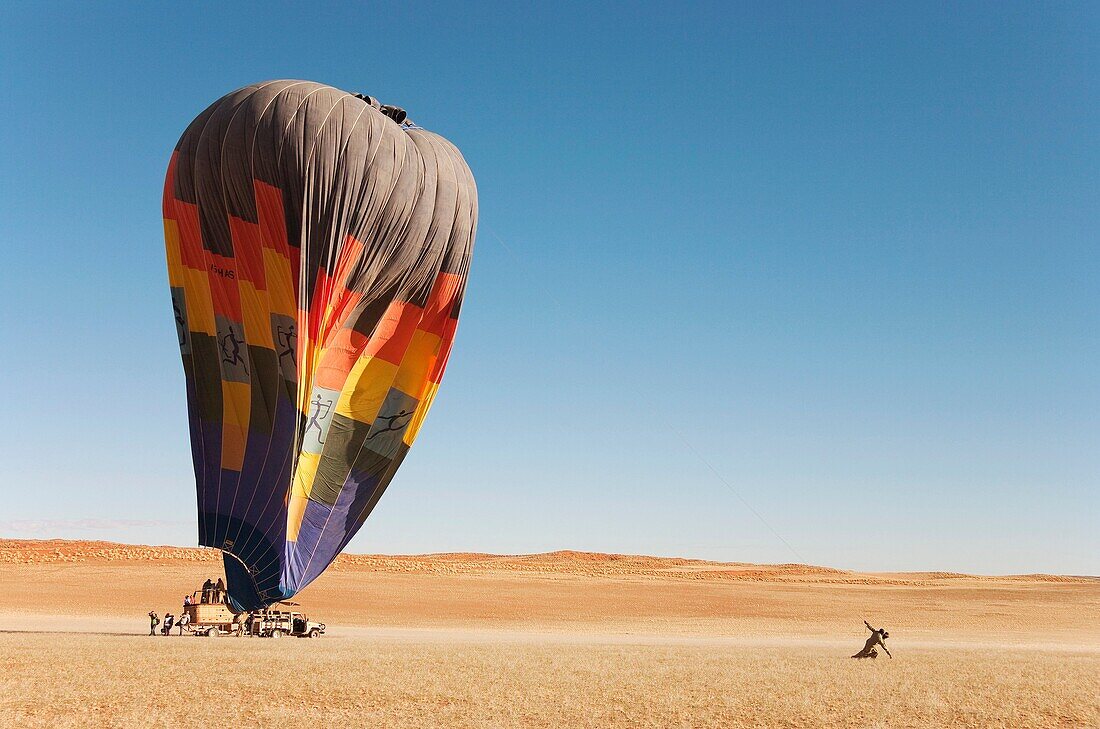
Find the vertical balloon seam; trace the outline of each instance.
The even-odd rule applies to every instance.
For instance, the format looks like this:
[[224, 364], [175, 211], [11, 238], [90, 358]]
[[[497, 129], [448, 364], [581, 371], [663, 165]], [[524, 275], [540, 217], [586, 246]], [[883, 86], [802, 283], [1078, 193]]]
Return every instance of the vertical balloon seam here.
[[[257, 225], [259, 225], [259, 216], [260, 204], [256, 186], [255, 155], [255, 141], [264, 118], [281, 94], [294, 85], [294, 83], [283, 88], [272, 97], [256, 117], [250, 131], [248, 163], [248, 184], [253, 200], [253, 204], [257, 212]], [[278, 399], [284, 390], [278, 386], [280, 381], [285, 381], [284, 367], [280, 356], [276, 361], [276, 366], [272, 374], [276, 401], [273, 407], [268, 408], [272, 414], [270, 426], [271, 431], [267, 440], [263, 458], [256, 476], [258, 480], [266, 472], [272, 444], [276, 438], [279, 414]], [[247, 555], [237, 553], [233, 550], [227, 550], [240, 561], [247, 574], [254, 579], [253, 572], [248, 566], [248, 560], [254, 553], [257, 546], [253, 542]], [[268, 492], [264, 507], [255, 519], [258, 524], [262, 523], [262, 519], [266, 514], [272, 495], [277, 492], [272, 488]], [[232, 540], [234, 546], [239, 543], [245, 523], [242, 518], [237, 526], [237, 531]], [[249, 500], [242, 513], [249, 514], [256, 495], [256, 490], [252, 489]], [[271, 312], [271, 282], [267, 283], [264, 294], [268, 302], [267, 312]], [[284, 453], [283, 463], [285, 463], [288, 453]], [[269, 320], [268, 324], [269, 330], [271, 325]]]
[[[276, 489], [269, 489], [264, 502], [263, 508], [255, 521], [260, 522], [265, 518], [268, 511], [273, 503], [283, 503], [285, 506], [285, 497], [286, 485], [280, 485], [279, 490], [283, 492], [284, 497], [275, 502], [272, 497], [277, 493]], [[258, 544], [254, 543], [250, 551], [244, 555], [246, 565], [251, 562]], [[260, 573], [266, 570], [270, 565], [259, 564], [249, 570], [253, 573]], [[282, 460], [282, 464], [286, 464], [290, 457], [290, 449], [287, 450]], [[281, 560], [283, 555], [273, 552], [272, 559], [276, 561]], [[296, 416], [294, 422], [296, 429], [300, 424], [300, 418]], [[275, 525], [285, 522], [285, 511], [284, 518], [276, 521]], [[255, 189], [255, 178], [253, 178], [253, 186]], [[294, 410], [297, 415], [297, 407], [295, 406]], [[279, 473], [283, 473], [281, 467]], [[295, 378], [296, 382], [299, 378]], [[291, 442], [293, 445], [293, 438]]]
[[[254, 133], [250, 147], [250, 172], [249, 179], [252, 184], [253, 191], [255, 191], [255, 171], [254, 158], [255, 140], [256, 136]], [[266, 468], [266, 461], [270, 454], [270, 448], [274, 438], [269, 438], [267, 445], [267, 451], [265, 452], [264, 465]], [[266, 513], [267, 508], [274, 490], [269, 490], [267, 500], [261, 513]], [[278, 368], [275, 374], [277, 377], [281, 376], [283, 369], [281, 358], [278, 363]], [[352, 124], [352, 130], [358, 125], [359, 119], [362, 117], [363, 109]], [[260, 115], [260, 119], [267, 110], [271, 105], [276, 97], [273, 97], [264, 111]], [[255, 496], [255, 492], [253, 493], [249, 504], [244, 511], [248, 511]], [[238, 526], [238, 538], [241, 529], [243, 528], [243, 524]], [[350, 139], [350, 135], [344, 142], [345, 148]], [[253, 548], [247, 557], [251, 557], [254, 552]], [[260, 474], [261, 476], [265, 468], [261, 468]], [[275, 416], [277, 419], [278, 413], [276, 408]], [[272, 429], [273, 433], [275, 429], [273, 421]], [[284, 463], [286, 455], [284, 453]], [[296, 382], [299, 378], [295, 377]]]
[[[185, 376], [189, 365], [195, 394], [195, 420], [202, 456], [201, 481], [196, 496], [200, 506], [200, 517], [203, 513], [201, 507], [207, 488], [207, 479], [205, 435], [202, 425], [202, 394], [197, 385], [198, 381], [193, 346], [193, 331], [189, 329], [187, 334], [191, 351], [190, 357], [184, 357]], [[183, 237], [185, 233], [194, 240], [201, 240], [201, 230], [182, 230], [181, 228], [190, 224], [189, 216], [179, 216], [180, 206], [173, 189], [171, 203], [176, 217], [182, 269], [182, 253]], [[190, 297], [185, 285], [183, 295], [186, 309], [191, 305], [198, 306], [203, 302], [188, 300], [198, 299], [201, 292], [194, 292]], [[209, 122], [214, 109], [219, 105], [220, 100], [210, 105], [196, 120], [202, 119], [204, 128]], [[173, 171], [173, 188], [178, 184], [181, 156], [178, 144]], [[200, 543], [204, 535], [204, 523], [199, 523]], [[190, 314], [185, 312], [185, 318], [189, 324], [193, 320]], [[196, 479], [200, 478], [199, 469], [196, 463]], [[183, 162], [186, 166], [190, 161], [190, 156]], [[198, 219], [196, 202], [196, 213], [195, 220], [197, 224]], [[186, 279], [186, 273], [181, 271], [181, 275]], [[187, 137], [186, 130], [183, 137]]]
[[[214, 536], [212, 546], [217, 546], [222, 529], [221, 512], [222, 485], [225, 474], [226, 440], [229, 431], [227, 413], [237, 410], [237, 404], [233, 397], [227, 397], [227, 382], [229, 378], [225, 357], [219, 357], [218, 362], [222, 395], [222, 414], [221, 421], [222, 433], [217, 485], [215, 489]], [[207, 134], [208, 129], [212, 136], [218, 136], [219, 129], [213, 122], [221, 123], [225, 107], [233, 102], [229, 95], [221, 100], [199, 137], [194, 156], [196, 171], [203, 160], [204, 153], [208, 155], [211, 141]], [[223, 275], [211, 278], [210, 294], [216, 322], [219, 310], [223, 319], [228, 321], [230, 306]], [[220, 194], [221, 181], [218, 175], [208, 174], [204, 178], [204, 186], [196, 186], [195, 190], [197, 206], [200, 212], [200, 235], [203, 216], [202, 211], [211, 207], [212, 198], [206, 185], [218, 185]], [[218, 247], [218, 241], [206, 241], [204, 235], [203, 246], [204, 253]], [[235, 338], [232, 333], [232, 323], [227, 323], [227, 337]], [[208, 259], [208, 270], [212, 270], [218, 262]], [[219, 346], [224, 345], [223, 334], [217, 333]], [[223, 241], [229, 248], [232, 253], [232, 241]], [[224, 146], [224, 135], [217, 148]], [[207, 258], [217, 255], [211, 252]], [[235, 412], [238, 421], [240, 412]]]
[[[225, 161], [227, 144], [235, 120], [245, 106], [262, 87], [258, 87], [248, 94], [233, 111], [233, 115], [227, 124], [219, 152], [219, 176], [223, 181], [227, 178]], [[244, 435], [244, 443], [242, 457], [242, 469], [236, 481], [230, 503], [236, 503], [244, 479], [249, 447], [253, 442], [251, 435], [254, 426], [249, 415], [249, 433]], [[259, 336], [260, 332], [250, 332], [248, 328], [244, 308], [242, 287], [246, 277], [242, 274], [234, 278], [237, 289], [237, 295], [241, 300], [243, 337], [249, 345]], [[250, 405], [255, 403], [256, 389], [266, 405], [266, 393], [259, 381], [260, 375], [259, 368], [253, 363], [249, 373], [249, 387]], [[237, 265], [239, 274], [244, 258], [244, 247], [252, 245], [253, 241], [240, 241], [243, 250], [238, 251], [238, 242], [232, 234], [232, 213], [227, 199], [224, 200], [227, 216], [230, 216], [230, 243], [233, 249], [235, 260], [240, 261]], [[244, 522], [242, 517], [237, 528], [237, 533], [231, 540], [227, 532], [220, 548], [236, 557], [234, 548], [240, 537]], [[267, 439], [269, 448], [274, 435], [273, 429]], [[254, 191], [250, 176], [247, 187]], [[227, 188], [223, 184], [223, 197], [227, 197]], [[252, 363], [251, 350], [248, 357]], [[242, 513], [247, 514], [247, 506]], [[253, 488], [252, 495], [256, 492]]]
[[[250, 149], [250, 179], [254, 195], [257, 201], [257, 206], [259, 211], [259, 190], [257, 183], [263, 184], [256, 175], [255, 162], [255, 150], [256, 140], [263, 125], [265, 117], [273, 110], [280, 98], [285, 95], [288, 90], [297, 86], [309, 85], [305, 82], [291, 82], [277, 93], [259, 115], [254, 126], [253, 140]], [[269, 488], [262, 508], [255, 518], [258, 523], [262, 523], [273, 503], [273, 498], [279, 491]], [[278, 472], [282, 473], [288, 462], [293, 460], [294, 454], [292, 449], [288, 449], [284, 453]], [[242, 553], [239, 558], [247, 567], [255, 553], [257, 545], [253, 544], [247, 554]], [[299, 310], [298, 304], [300, 283], [295, 283], [293, 287], [294, 294], [293, 311], [296, 318]], [[286, 238], [285, 223], [285, 209], [280, 200], [279, 210], [280, 214], [278, 224], [284, 228], [283, 238]], [[298, 374], [297, 353], [292, 351], [295, 362], [294, 383], [297, 390], [299, 379]], [[296, 403], [298, 399], [296, 395], [292, 400], [295, 404], [294, 411], [296, 413], [294, 426], [296, 433], [300, 425], [300, 419], [297, 415], [298, 410]], [[278, 135], [279, 141], [283, 140], [290, 125], [288, 123]], [[278, 361], [280, 374], [285, 372], [281, 356]], [[289, 486], [284, 486], [282, 500], [284, 504]], [[308, 95], [301, 100], [295, 112], [310, 97]], [[263, 571], [259, 569], [250, 569], [251, 574]], [[295, 324], [295, 331], [300, 330], [300, 321]], [[272, 432], [273, 438], [276, 431], [273, 424]], [[283, 194], [279, 187], [272, 188]], [[293, 471], [293, 465], [288, 470]], [[242, 523], [239, 528], [244, 528]], [[282, 379], [286, 381], [285, 375]]]
[[[320, 547], [324, 534], [336, 509], [332, 509], [327, 515], [325, 521], [322, 525], [317, 538], [317, 546], [312, 552], [309, 559], [302, 569], [302, 579], [308, 579], [310, 566]], [[354, 470], [354, 465], [366, 443], [366, 439], [360, 443], [356, 456], [348, 460], [348, 470], [344, 477], [338, 494], [334, 502], [338, 502], [340, 497], [348, 486], [348, 481]], [[367, 437], [368, 441], [372, 433], [376, 433], [377, 422], [371, 424]], [[408, 225], [411, 219], [411, 215], [403, 222], [402, 231], [407, 232]], [[397, 377], [396, 370], [388, 388], [392, 389]], [[412, 277], [412, 270], [405, 272], [404, 276], [407, 280]], [[401, 300], [405, 294], [399, 293], [394, 301]], [[405, 290], [407, 282], [403, 285], [399, 286], [399, 290]], [[347, 381], [343, 387], [347, 388]], [[411, 209], [416, 209], [414, 204]]]
[[[309, 103], [314, 95], [325, 89], [319, 88], [308, 92], [299, 100], [291, 117], [276, 137], [279, 142], [279, 154], [275, 169], [282, 178], [282, 150], [286, 145], [286, 140], [293, 125], [299, 114], [303, 113], [303, 106]], [[303, 289], [302, 283], [303, 279], [309, 273], [303, 268], [299, 268], [299, 280], [296, 286], [295, 303], [296, 317], [301, 313], [301, 293]], [[292, 83], [282, 89], [270, 103], [258, 120], [256, 127], [258, 133], [264, 115], [270, 109], [275, 106], [280, 97], [284, 96], [287, 90], [303, 84], [299, 83]], [[292, 443], [297, 442], [301, 426], [300, 407], [296, 404], [301, 401], [301, 396], [296, 396], [295, 412], [299, 414], [295, 419], [295, 436], [291, 439]], [[300, 231], [298, 243], [299, 256], [306, 255], [308, 251], [308, 247], [302, 244], [308, 240], [308, 232], [304, 229]], [[276, 490], [269, 490], [264, 506], [259, 516], [266, 517], [267, 511], [272, 503], [272, 497], [276, 494]], [[302, 387], [300, 366], [296, 366], [297, 373], [296, 382], [296, 390], [300, 392]], [[289, 459], [296, 460], [294, 449], [290, 449], [284, 456], [283, 464]], [[247, 564], [254, 555], [257, 545], [254, 544], [246, 557], [242, 560]], [[271, 565], [260, 565], [250, 570], [254, 573], [261, 572]], [[253, 172], [252, 185], [255, 191], [256, 180], [254, 173], [255, 165], [253, 160], [252, 168]], [[296, 328], [301, 333], [300, 320]], [[254, 159], [255, 136], [252, 147]], [[277, 187], [281, 192], [286, 193], [281, 187]], [[306, 205], [304, 197], [302, 205]], [[285, 490], [289, 491], [289, 484]], [[293, 473], [294, 466], [290, 469]], [[282, 498], [285, 502], [286, 495]]]
[[[188, 313], [189, 298], [184, 287], [184, 273], [174, 268], [172, 256], [173, 250], [173, 240], [169, 238], [169, 233], [172, 228], [168, 223], [175, 223], [174, 243], [176, 256], [182, 259], [182, 255], [179, 230], [181, 223], [177, 216], [174, 189], [179, 159], [178, 151], [174, 150], [169, 165], [169, 173], [166, 178], [162, 204], [165, 227], [166, 255], [168, 259], [169, 283], [173, 289], [173, 277], [180, 283], [182, 307], [178, 306], [173, 301], [174, 311], [181, 329], [180, 337], [181, 357], [186, 379], [189, 373], [193, 381], [193, 358], [189, 353], [192, 337], [190, 326], [192, 318]], [[188, 407], [189, 427], [193, 439], [197, 433], [199, 450], [203, 453], [201, 460], [205, 461], [205, 450], [201, 427], [196, 428], [191, 425], [198, 422], [200, 418], [199, 405], [188, 396]], [[196, 495], [197, 506], [201, 508], [202, 492], [205, 486], [205, 469], [203, 469], [201, 482], [196, 462], [195, 474], [197, 482]], [[193, 464], [195, 460], [192, 454]]]
[[[343, 97], [328, 100], [330, 104], [324, 116], [316, 126], [313, 134], [308, 139], [308, 152], [301, 162], [300, 174], [313, 179], [317, 177], [316, 171], [309, 169], [322, 137], [335, 109], [343, 106]], [[338, 253], [334, 250], [339, 244], [336, 237], [330, 233], [326, 237], [323, 231], [308, 230], [303, 229], [300, 237], [302, 254], [308, 261], [312, 252], [310, 246], [314, 238], [330, 241], [328, 259], [320, 264], [323, 268], [328, 269], [333, 265], [333, 258], [338, 257]], [[302, 370], [309, 375], [309, 380], [305, 380], [300, 371], [298, 381], [299, 403], [308, 402], [308, 394], [303, 401], [302, 393], [308, 393], [312, 388], [312, 375], [314, 368], [312, 364]], [[303, 296], [300, 277], [299, 287], [299, 313], [301, 310], [301, 303]], [[306, 207], [309, 198], [303, 190], [302, 206]], [[319, 295], [324, 299], [328, 299], [328, 291], [324, 291]], [[296, 436], [292, 442], [299, 445], [299, 438], [296, 430]], [[273, 558], [287, 558], [283, 555], [272, 555]], [[299, 457], [301, 452], [300, 446], [295, 448]], [[318, 297], [318, 293], [315, 289], [314, 298]], [[307, 219], [303, 213], [303, 223]], [[296, 114], [301, 113], [300, 106]], [[310, 331], [311, 340], [314, 332]], [[333, 180], [329, 180], [330, 188]], [[312, 348], [316, 349], [315, 341]], [[305, 113], [310, 114], [308, 108]]]
[[[216, 524], [210, 546], [218, 547], [226, 551], [227, 546], [223, 539], [219, 539], [222, 530], [220, 523]], [[254, 87], [246, 98], [241, 101], [236, 110], [237, 112], [258, 89]], [[240, 257], [236, 246], [232, 240], [229, 241], [233, 249], [235, 259]], [[221, 515], [220, 505], [215, 512], [216, 522]], [[220, 152], [224, 152], [225, 145], [223, 136]], [[220, 504], [221, 498], [220, 490], [217, 499], [217, 503]], [[226, 127], [226, 134], [228, 134], [231, 125]], [[238, 476], [238, 490], [240, 476]], [[226, 213], [230, 213], [227, 208]], [[253, 378], [250, 377], [250, 383]], [[233, 551], [236, 551], [234, 546]]]
[[[379, 211], [385, 211], [388, 207], [394, 193], [400, 184], [402, 175], [407, 168], [408, 147], [403, 144], [405, 153], [402, 157], [400, 171], [395, 171], [392, 183], [382, 201]], [[335, 508], [331, 508], [328, 513], [318, 532], [315, 544], [311, 550], [299, 577], [304, 581], [307, 577], [309, 568], [321, 545], [321, 541]], [[397, 242], [397, 237], [392, 230], [379, 231], [378, 235], [384, 240]], [[308, 509], [309, 495], [307, 495], [305, 509]], [[323, 448], [322, 453], [319, 457], [319, 461], [324, 458]], [[386, 132], [391, 131], [386, 124]], [[398, 161], [395, 157], [395, 167]]]
[[[460, 301], [465, 289], [465, 279], [468, 272], [472, 239], [476, 226], [475, 217], [476, 199], [468, 199], [463, 207], [460, 196], [455, 201], [454, 213], [448, 237], [443, 247], [444, 256], [440, 263], [442, 267], [448, 254], [460, 244], [464, 250], [464, 254], [460, 259], [460, 282], [451, 298], [454, 302]], [[400, 460], [396, 460], [389, 465], [377, 484], [374, 492], [354, 521], [358, 524], [362, 524], [382, 495], [400, 464]], [[448, 337], [441, 339], [437, 359], [445, 360], [449, 353], [449, 347], [457, 327], [457, 318], [453, 318], [454, 326]], [[459, 232], [458, 217], [464, 209], [469, 218], [465, 236]], [[435, 390], [429, 390], [427, 401], [420, 402], [417, 409], [424, 408], [424, 416], [431, 406], [435, 395]], [[453, 148], [444, 146], [448, 152], [448, 158], [457, 173]], [[341, 542], [337, 551], [341, 551], [353, 535], [349, 533]], [[444, 361], [437, 375], [437, 381], [442, 379], [442, 368], [446, 367]], [[455, 238], [456, 235], [462, 235], [461, 241]], [[437, 135], [432, 135], [433, 139], [438, 139]]]
[[[228, 495], [229, 487], [219, 483], [219, 498], [229, 496], [227, 522], [216, 530], [215, 538], [223, 552], [234, 548], [235, 543], [229, 539], [228, 531], [232, 523], [232, 512], [245, 475], [246, 460], [250, 437], [255, 425], [252, 420], [252, 407], [256, 398], [257, 364], [253, 358], [253, 350], [259, 333], [249, 330], [242, 287], [246, 271], [249, 241], [236, 239], [233, 223], [234, 216], [229, 197], [231, 181], [225, 173], [225, 154], [234, 126], [234, 121], [260, 88], [252, 87], [230, 102], [222, 115], [223, 127], [216, 147], [212, 150], [218, 157], [217, 174], [211, 175], [221, 199], [221, 208], [217, 211], [225, 217], [225, 245], [231, 254], [233, 277], [222, 277], [221, 289], [223, 297], [235, 310], [240, 319], [236, 323], [241, 329], [242, 351], [246, 366], [247, 382], [239, 383], [248, 389], [239, 393], [237, 398], [226, 398], [232, 403], [236, 418], [232, 428], [236, 452], [230, 469], [226, 467], [224, 454], [221, 472], [224, 483], [227, 470], [232, 483], [232, 496]], [[219, 507], [218, 516], [223, 516]]]
[[[416, 267], [417, 272], [422, 270], [434, 279], [436, 275], [431, 272], [439, 270], [443, 255], [443, 244], [432, 244], [438, 236], [433, 234], [432, 222], [438, 217], [436, 213], [440, 185], [436, 184], [431, 191], [432, 215], [423, 214], [422, 204], [427, 206], [423, 181], [418, 188], [418, 199], [412, 205], [399, 233], [407, 239], [415, 232], [419, 246], [418, 263], [423, 260], [433, 261], [426, 268]], [[355, 470], [355, 466], [367, 442], [372, 436], [368, 433], [366, 439], [359, 443], [356, 454], [348, 459], [348, 470], [340, 480], [341, 486], [340, 495], [349, 487], [349, 481]], [[395, 457], [378, 476], [377, 482], [371, 490], [371, 495], [367, 500], [368, 505], [379, 490], [384, 489], [389, 480], [400, 457], [399, 453]], [[394, 297], [395, 301], [409, 301], [409, 294], [419, 282], [411, 281], [413, 268], [405, 274], [405, 282], [398, 285], [399, 293]], [[432, 177], [438, 181], [438, 173], [430, 176], [426, 152], [414, 144], [417, 149], [418, 173], [422, 180]], [[424, 231], [410, 229], [417, 217], [418, 211], [430, 219], [425, 223]], [[346, 516], [346, 523], [362, 525], [362, 509], [354, 516], [350, 511]], [[347, 542], [346, 536], [340, 540], [335, 550], [338, 554]], [[303, 570], [303, 576], [310, 580], [309, 569], [311, 565], [307, 564]], [[349, 378], [344, 391], [355, 386]], [[402, 365], [411, 345], [411, 340], [402, 358]], [[425, 309], [418, 320], [416, 330], [423, 320]], [[371, 423], [371, 430], [374, 431], [377, 423]], [[400, 372], [395, 372], [393, 380], [400, 376]], [[392, 389], [394, 383], [392, 380], [387, 389]]]
[[[280, 138], [280, 144], [275, 169], [284, 172], [283, 157], [291, 128], [312, 97], [324, 91], [326, 87], [320, 87], [309, 92], [299, 103], [294, 112], [287, 121]], [[312, 385], [312, 357], [304, 362], [299, 358], [298, 367], [297, 409], [300, 414], [308, 407], [308, 393]], [[305, 210], [308, 198], [303, 189], [300, 204], [302, 208], [299, 216], [302, 221], [302, 227], [299, 233], [299, 258], [307, 261], [311, 260], [311, 231], [306, 228], [309, 218]], [[300, 315], [302, 305], [310, 306], [310, 302], [303, 302], [304, 294], [308, 289], [308, 277], [310, 273], [307, 266], [301, 266], [299, 270], [298, 293], [298, 311]], [[298, 444], [301, 434], [301, 417], [298, 419], [293, 442]], [[295, 454], [292, 472], [296, 471], [300, 452]], [[303, 176], [309, 173], [304, 163], [298, 173]], [[307, 336], [304, 341], [309, 343], [311, 333], [307, 326]], [[300, 350], [304, 354], [305, 350], [299, 337]]]
[[[332, 283], [335, 279], [326, 280], [327, 288], [323, 291], [319, 292], [315, 290], [313, 300], [331, 300]], [[325, 343], [326, 339], [323, 335], [327, 327], [327, 321], [322, 321], [318, 328], [315, 346], [315, 350], [320, 347]], [[396, 186], [396, 175], [395, 178], [395, 183], [390, 186], [387, 196], [391, 195]], [[342, 233], [338, 235], [332, 235], [332, 239], [346, 240]], [[314, 357], [319, 363], [321, 355], [315, 354]], [[381, 143], [373, 146], [373, 150], [377, 150]], [[384, 126], [384, 133], [391, 131]], [[310, 560], [314, 552], [316, 550], [312, 550]], [[333, 267], [330, 262], [329, 268]], [[310, 391], [313, 391], [311, 386]], [[295, 549], [299, 548], [296, 545]], [[311, 370], [316, 368], [310, 368]]]
[[[358, 123], [359, 119], [361, 119], [364, 112], [366, 112], [365, 106], [360, 112], [348, 133], [344, 144], [341, 149], [341, 154], [338, 159], [343, 160], [344, 158], [344, 153], [346, 153], [347, 145], [350, 141], [351, 135]], [[347, 288], [347, 281], [351, 274], [354, 264], [349, 264], [344, 281], [341, 285], [346, 291]], [[340, 227], [341, 232], [338, 236], [344, 241], [343, 245], [347, 245], [347, 237], [350, 236], [350, 232], [346, 234], [342, 233], [343, 229], [344, 228]], [[309, 559], [307, 562], [307, 568], [313, 557], [316, 552], [316, 548], [311, 551]], [[334, 275], [331, 280], [335, 281], [340, 278], [339, 273], [341, 272], [334, 270]], [[324, 446], [322, 446], [321, 453], [318, 458], [320, 459], [324, 457]], [[330, 342], [331, 342], [332, 335], [325, 338]], [[326, 301], [331, 298], [331, 294], [325, 297]], [[326, 306], [326, 318], [329, 313]], [[322, 330], [325, 329], [324, 322], [321, 327]], [[328, 425], [331, 429], [331, 420]], [[318, 544], [319, 546], [320, 539], [318, 539]], [[343, 99], [341, 99], [341, 103], [343, 103]], [[368, 120], [370, 117], [368, 112], [368, 114]], [[323, 358], [323, 354], [319, 356]], [[308, 504], [304, 507], [308, 508]], [[319, 357], [319, 363], [321, 360]], [[303, 516], [304, 514], [304, 509], [303, 510]]]

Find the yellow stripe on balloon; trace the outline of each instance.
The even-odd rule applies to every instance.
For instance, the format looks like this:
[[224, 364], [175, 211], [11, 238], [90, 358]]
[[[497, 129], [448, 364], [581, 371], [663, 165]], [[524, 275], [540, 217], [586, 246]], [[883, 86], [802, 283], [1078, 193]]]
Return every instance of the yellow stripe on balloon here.
[[415, 411], [403, 436], [403, 442], [408, 446], [412, 446], [427, 415], [433, 402], [439, 387], [438, 383], [428, 382]]
[[251, 384], [222, 380], [223, 406], [223, 426], [221, 468], [240, 472], [243, 463], [250, 413]]
[[378, 414], [398, 371], [398, 366], [376, 357], [363, 356], [356, 362], [348, 376], [336, 408], [337, 413], [363, 423], [371, 423]]
[[248, 344], [263, 347], [274, 350], [268, 301], [265, 293], [257, 290], [252, 282], [244, 280], [239, 280], [239, 292], [246, 340]]
[[287, 535], [287, 540], [291, 542], [296, 542], [299, 534], [301, 524], [304, 517], [304, 513], [308, 500], [304, 495], [292, 494], [288, 506]]
[[294, 318], [297, 314], [296, 294], [297, 281], [293, 279], [289, 262], [286, 257], [271, 249], [265, 247], [262, 252], [265, 270], [266, 284], [271, 299], [271, 312]]
[[419, 399], [428, 379], [428, 374], [440, 349], [441, 337], [422, 330], [416, 330], [413, 335], [402, 359], [399, 370], [393, 382], [393, 386], [411, 397]]

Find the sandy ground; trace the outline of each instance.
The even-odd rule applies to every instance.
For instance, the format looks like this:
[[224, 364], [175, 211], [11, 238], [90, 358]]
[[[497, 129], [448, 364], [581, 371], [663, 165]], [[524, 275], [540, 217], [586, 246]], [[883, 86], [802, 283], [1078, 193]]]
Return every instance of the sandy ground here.
[[[652, 726], [869, 727], [873, 726], [1100, 727], [1100, 580], [1049, 576], [978, 577], [940, 573], [866, 574], [797, 565], [765, 566], [566, 552], [533, 556], [455, 555], [345, 557], [300, 596], [301, 610], [331, 626], [320, 641], [147, 637], [147, 611], [177, 612], [182, 596], [219, 571], [220, 561], [215, 551], [84, 542], [0, 541], [0, 646], [7, 668], [0, 676], [0, 726], [175, 726], [195, 724], [326, 726]], [[865, 639], [862, 617], [888, 628], [893, 659], [849, 660]]]

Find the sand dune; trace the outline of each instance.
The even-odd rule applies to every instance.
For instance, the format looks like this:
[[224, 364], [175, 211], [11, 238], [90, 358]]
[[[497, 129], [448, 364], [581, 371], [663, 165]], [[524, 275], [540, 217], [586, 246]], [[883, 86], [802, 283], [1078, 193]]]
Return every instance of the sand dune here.
[[[334, 572], [366, 572], [401, 574], [466, 574], [471, 575], [514, 574], [580, 576], [611, 578], [652, 578], [703, 581], [741, 580], [769, 582], [901, 585], [927, 585], [956, 580], [1029, 583], [1034, 582], [1089, 584], [1094, 578], [1053, 575], [978, 576], [947, 572], [861, 573], [826, 567], [791, 563], [772, 565], [715, 562], [693, 559], [598, 553], [565, 550], [531, 555], [501, 555], [481, 553], [448, 553], [412, 555], [341, 554], [329, 569]], [[221, 563], [218, 550], [169, 546], [131, 545], [100, 541], [52, 540], [0, 540], [0, 564], [60, 564], [118, 562], [157, 563]]]

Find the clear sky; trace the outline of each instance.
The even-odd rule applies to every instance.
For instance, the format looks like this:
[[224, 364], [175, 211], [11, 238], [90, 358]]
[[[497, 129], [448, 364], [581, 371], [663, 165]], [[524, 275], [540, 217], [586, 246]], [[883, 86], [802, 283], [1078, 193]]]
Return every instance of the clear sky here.
[[170, 152], [188, 122], [213, 100], [242, 85], [273, 78], [312, 79], [403, 106], [417, 122], [454, 140], [479, 181], [482, 220], [458, 341], [440, 396], [407, 462], [350, 550], [375, 552], [593, 550], [771, 562], [805, 561], [847, 568], [1100, 573], [1100, 11], [1094, 3], [396, 3], [118, 4], [0, 3], [0, 251], [0, 397], [7, 407], [0, 424], [0, 535], [195, 544], [196, 525], [182, 374], [167, 289], [160, 212], [162, 180]]

